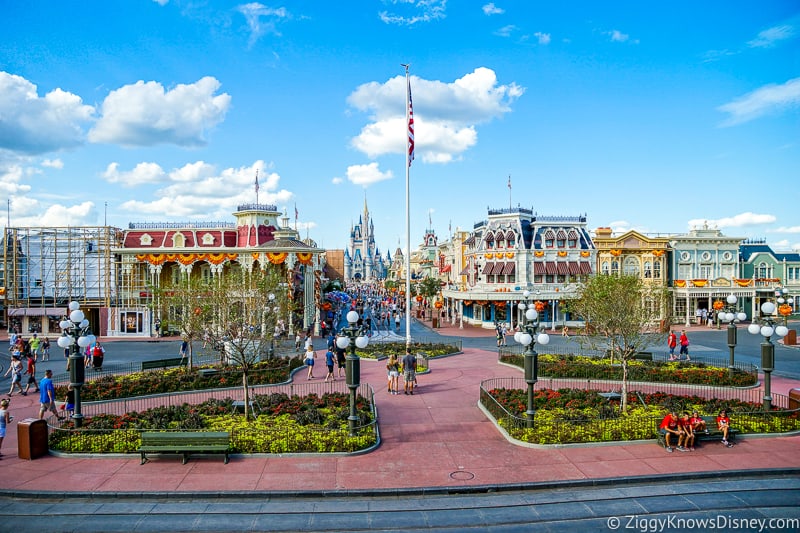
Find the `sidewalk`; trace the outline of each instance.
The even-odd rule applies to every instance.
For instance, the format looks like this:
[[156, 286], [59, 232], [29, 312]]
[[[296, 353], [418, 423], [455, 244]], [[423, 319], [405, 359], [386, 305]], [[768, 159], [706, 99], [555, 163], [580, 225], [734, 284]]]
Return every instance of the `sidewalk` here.
[[[667, 453], [653, 441], [602, 445], [550, 447], [521, 447], [508, 442], [477, 406], [479, 382], [492, 377], [523, 377], [519, 370], [498, 364], [494, 352], [467, 348], [461, 355], [432, 361], [432, 373], [419, 376], [420, 388], [413, 396], [387, 394], [384, 364], [366, 360], [362, 364], [362, 381], [372, 384], [380, 417], [381, 445], [374, 451], [358, 455], [234, 456], [227, 466], [218, 456], [193, 458], [185, 465], [175, 456], [156, 457], [142, 466], [138, 455], [90, 458], [46, 456], [32, 461], [17, 458], [17, 422], [38, 413], [38, 397], [14, 395], [10, 408], [15, 419], [2, 446], [0, 491], [113, 492], [165, 492], [178, 491], [212, 493], [236, 491], [325, 491], [386, 490], [406, 488], [488, 486], [568, 480], [590, 480], [643, 476], [648, 479], [677, 472], [715, 472], [734, 469], [800, 469], [800, 436], [744, 438], [733, 449], [710, 443], [690, 453]], [[800, 382], [774, 376], [772, 391], [785, 394]]]

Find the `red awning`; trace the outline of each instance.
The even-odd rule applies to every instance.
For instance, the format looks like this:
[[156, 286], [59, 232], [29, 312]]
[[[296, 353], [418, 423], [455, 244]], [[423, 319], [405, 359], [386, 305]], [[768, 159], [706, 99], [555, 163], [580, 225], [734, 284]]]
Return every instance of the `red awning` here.
[[463, 276], [468, 275], [470, 271], [470, 267], [468, 266], [466, 266], [459, 274], [459, 276]]
[[557, 265], [558, 274], [561, 275], [567, 276], [569, 273], [568, 263], [564, 262], [558, 262]]
[[506, 262], [502, 272], [500, 273], [503, 275], [510, 275], [515, 273], [515, 263], [513, 262]]
[[447, 264], [448, 265], [444, 265], [440, 271], [440, 272], [444, 273], [452, 271], [451, 270], [451, 265]]
[[546, 270], [546, 274], [550, 275], [554, 275], [557, 274], [558, 270], [555, 262], [554, 262], [549, 261], [545, 263]]
[[580, 269], [579, 263], [574, 261], [570, 261], [568, 264], [569, 269], [569, 273], [573, 275], [580, 275], [581, 272]]
[[494, 262], [487, 262], [484, 267], [483, 271], [482, 272], [483, 275], [489, 275], [491, 274], [493, 269], [494, 269]]
[[534, 262], [534, 275], [543, 275], [546, 273], [545, 264], [542, 262]]
[[580, 264], [581, 271], [581, 275], [582, 274], [592, 275], [592, 271], [591, 266], [589, 262], [582, 261]]

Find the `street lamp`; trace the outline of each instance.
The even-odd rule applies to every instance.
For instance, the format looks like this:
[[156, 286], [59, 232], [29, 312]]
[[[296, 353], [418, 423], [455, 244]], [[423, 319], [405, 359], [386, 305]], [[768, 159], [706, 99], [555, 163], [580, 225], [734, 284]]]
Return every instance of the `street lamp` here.
[[84, 355], [81, 350], [97, 342], [89, 327], [89, 323], [80, 307], [79, 302], [73, 301], [68, 305], [69, 317], [59, 323], [63, 333], [56, 342], [61, 348], [69, 349], [69, 360], [70, 384], [74, 390], [74, 397], [75, 403], [72, 418], [76, 428], [82, 427], [83, 417], [81, 410], [80, 390], [85, 380]]
[[794, 298], [788, 296], [788, 289], [784, 288], [779, 288], [775, 290], [776, 300], [778, 304], [777, 310], [784, 318], [784, 326], [788, 326], [788, 317], [792, 314], [793, 310]]
[[354, 436], [356, 432], [357, 423], [359, 419], [356, 408], [356, 392], [360, 385], [360, 359], [356, 353], [356, 348], [364, 349], [368, 344], [369, 340], [365, 333], [363, 326], [358, 326], [359, 314], [354, 310], [350, 310], [346, 316], [349, 326], [341, 329], [336, 340], [336, 346], [344, 351], [350, 346], [350, 351], [346, 356], [346, 383], [350, 391], [350, 410], [348, 418], [349, 435]]
[[729, 366], [729, 372], [732, 376], [735, 370], [734, 355], [735, 347], [737, 343], [737, 329], [735, 323], [746, 320], [746, 314], [742, 312], [736, 312], [736, 304], [738, 299], [735, 295], [731, 294], [726, 299], [728, 306], [716, 315], [724, 322], [728, 323], [727, 332], [727, 343], [730, 351]]
[[545, 333], [543, 328], [537, 335], [537, 330], [539, 326], [539, 307], [543, 307], [542, 302], [529, 303], [530, 292], [526, 290], [522, 293], [525, 300], [517, 306], [525, 312], [525, 321], [521, 331], [516, 332], [514, 336], [515, 341], [525, 346], [524, 359], [524, 374], [527, 385], [527, 397], [526, 428], [533, 428], [535, 415], [534, 402], [534, 386], [538, 380], [538, 355], [534, 348], [536, 341], [543, 345], [549, 344], [549, 336]]
[[762, 316], [758, 319], [758, 323], [754, 321], [748, 328], [748, 332], [752, 334], [761, 334], [765, 341], [761, 343], [761, 364], [764, 375], [764, 390], [763, 407], [764, 411], [770, 411], [772, 399], [771, 394], [771, 373], [774, 369], [774, 345], [771, 341], [771, 337], [774, 335], [779, 338], [784, 337], [788, 332], [788, 328], [782, 325], [775, 327], [775, 321], [772, 316], [776, 309], [775, 303], [768, 301], [761, 304], [761, 312]]

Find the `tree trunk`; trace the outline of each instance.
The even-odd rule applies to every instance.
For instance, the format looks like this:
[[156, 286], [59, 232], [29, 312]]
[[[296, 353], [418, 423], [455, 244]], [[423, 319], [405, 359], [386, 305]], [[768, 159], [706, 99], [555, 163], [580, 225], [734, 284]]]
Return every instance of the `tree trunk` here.
[[243, 372], [242, 376], [244, 391], [244, 414], [245, 420], [249, 420], [250, 408], [249, 394], [248, 379], [248, 374], [245, 366], [243, 366]]
[[627, 374], [628, 370], [627, 363], [627, 358], [623, 357], [622, 360], [622, 367], [623, 373], [622, 377], [621, 394], [621, 412], [623, 413], [627, 411]]

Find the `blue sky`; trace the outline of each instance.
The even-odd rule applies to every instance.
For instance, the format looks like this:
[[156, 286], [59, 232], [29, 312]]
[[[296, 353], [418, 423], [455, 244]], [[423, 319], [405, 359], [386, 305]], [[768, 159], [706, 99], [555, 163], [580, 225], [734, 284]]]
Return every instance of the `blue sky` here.
[[298, 230], [325, 248], [342, 248], [367, 199], [382, 254], [405, 244], [405, 78], [401, 63], [409, 63], [415, 116], [416, 158], [411, 167], [411, 243], [415, 248], [430, 222], [442, 241], [455, 228], [469, 229], [486, 215], [486, 209], [521, 205], [543, 215], [588, 215], [588, 228], [634, 229], [648, 233], [682, 233], [705, 222], [731, 236], [766, 239], [775, 249], [800, 249], [800, 5], [797, 1], [595, 2], [396, 0], [254, 2], [161, 0], [55, 2], [0, 0], [0, 194], [9, 199], [12, 226], [126, 224], [163, 221], [230, 221], [237, 204], [255, 201], [254, 178], [259, 171], [259, 201], [299, 215]]

